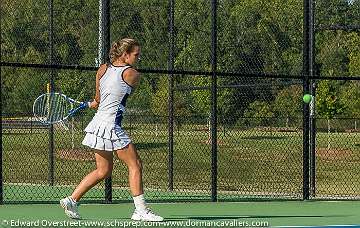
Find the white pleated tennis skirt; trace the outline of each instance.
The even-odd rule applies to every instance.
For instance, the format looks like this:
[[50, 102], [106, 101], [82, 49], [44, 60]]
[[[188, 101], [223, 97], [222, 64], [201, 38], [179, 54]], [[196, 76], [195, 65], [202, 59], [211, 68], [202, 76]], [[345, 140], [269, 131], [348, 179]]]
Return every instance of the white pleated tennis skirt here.
[[92, 120], [87, 126], [84, 130], [86, 134], [82, 142], [82, 144], [91, 148], [99, 150], [108, 151], [114, 151], [120, 149], [122, 149], [131, 143], [130, 139], [124, 130], [119, 126], [111, 122], [105, 121], [95, 116]]

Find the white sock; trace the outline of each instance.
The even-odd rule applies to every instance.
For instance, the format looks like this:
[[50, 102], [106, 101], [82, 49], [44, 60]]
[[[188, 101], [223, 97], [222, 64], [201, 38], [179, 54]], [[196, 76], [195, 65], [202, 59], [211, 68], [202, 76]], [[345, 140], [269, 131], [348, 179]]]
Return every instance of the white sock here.
[[69, 197], [73, 204], [76, 204], [77, 202], [78, 201], [74, 200], [70, 195]]
[[146, 208], [146, 204], [145, 199], [143, 194], [142, 194], [140, 195], [139, 195], [135, 197], [133, 197], [134, 202], [135, 206], [136, 209], [139, 210], [145, 210]]

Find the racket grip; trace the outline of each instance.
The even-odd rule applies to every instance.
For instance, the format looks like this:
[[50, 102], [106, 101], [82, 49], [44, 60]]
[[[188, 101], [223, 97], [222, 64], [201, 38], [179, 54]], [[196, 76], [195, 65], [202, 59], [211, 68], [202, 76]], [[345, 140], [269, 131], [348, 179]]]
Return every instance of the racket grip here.
[[90, 102], [81, 102], [79, 106], [79, 107], [76, 108], [69, 111], [68, 115], [71, 116], [72, 116], [79, 111], [85, 109], [89, 107]]
[[80, 109], [84, 109], [90, 107], [90, 103], [92, 102], [82, 102], [79, 107]]

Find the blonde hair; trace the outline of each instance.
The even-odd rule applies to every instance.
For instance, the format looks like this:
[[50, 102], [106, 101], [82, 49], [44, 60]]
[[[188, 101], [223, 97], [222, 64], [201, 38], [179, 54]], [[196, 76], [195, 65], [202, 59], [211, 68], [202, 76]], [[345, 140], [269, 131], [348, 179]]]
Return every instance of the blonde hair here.
[[140, 45], [136, 40], [129, 38], [124, 38], [114, 42], [113, 41], [109, 54], [110, 62], [112, 63], [119, 57], [123, 55], [123, 53], [130, 53], [136, 46], [140, 46]]

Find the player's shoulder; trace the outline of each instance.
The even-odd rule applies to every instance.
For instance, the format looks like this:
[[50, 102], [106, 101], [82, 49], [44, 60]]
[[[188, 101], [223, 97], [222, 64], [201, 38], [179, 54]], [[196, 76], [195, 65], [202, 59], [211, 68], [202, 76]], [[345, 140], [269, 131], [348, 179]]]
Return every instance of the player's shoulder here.
[[130, 66], [131, 67], [126, 68], [123, 73], [123, 75], [130, 76], [139, 76], [139, 72], [137, 70]]
[[101, 64], [98, 69], [97, 74], [98, 77], [102, 77], [105, 73], [108, 67], [108, 64]]
[[126, 69], [125, 70], [123, 73], [123, 79], [126, 83], [132, 87], [136, 87], [139, 82], [140, 78], [139, 72], [135, 69], [131, 67], [130, 67]]
[[98, 72], [103, 74], [104, 73], [105, 73], [108, 67], [108, 64], [101, 64], [98, 70]]

